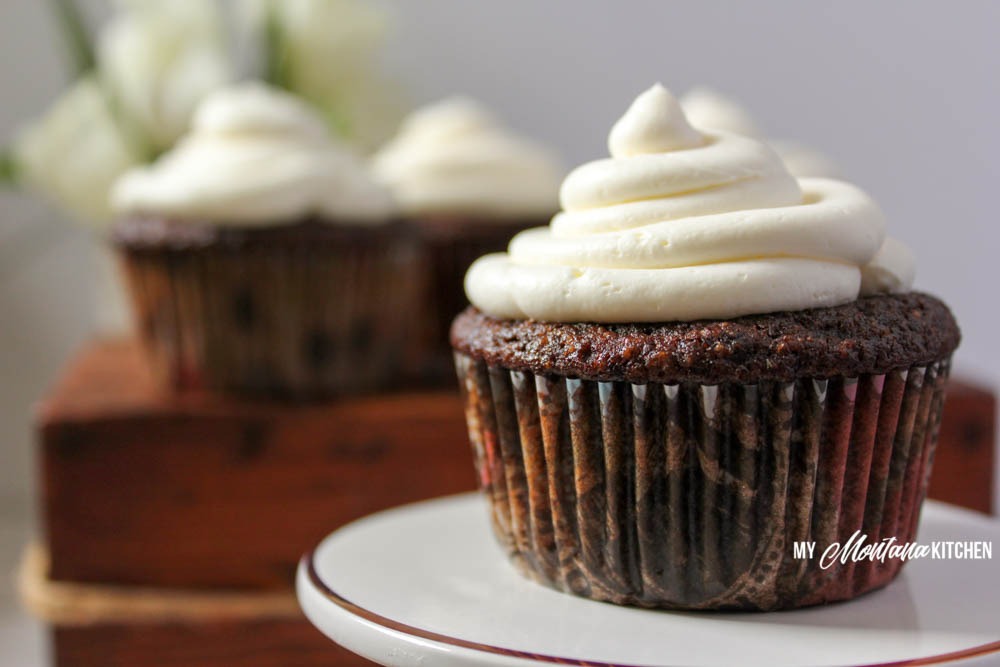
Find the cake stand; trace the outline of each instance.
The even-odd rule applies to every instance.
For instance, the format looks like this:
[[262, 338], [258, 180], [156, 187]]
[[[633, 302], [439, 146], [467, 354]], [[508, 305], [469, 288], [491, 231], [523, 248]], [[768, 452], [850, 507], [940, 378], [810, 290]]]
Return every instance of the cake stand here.
[[[993, 560], [913, 560], [890, 586], [847, 603], [776, 613], [675, 613], [626, 608], [565, 595], [524, 579], [509, 564], [490, 533], [485, 501], [473, 493], [418, 503], [370, 516], [336, 531], [301, 561], [297, 579], [298, 597], [307, 616], [325, 635], [343, 646], [382, 665], [405, 667], [522, 667], [532, 665], [573, 665], [593, 667], [682, 667], [732, 665], [748, 667], [875, 665], [1000, 665], [1000, 554]], [[1000, 546], [1000, 521], [930, 501], [924, 507], [918, 542], [974, 540]]]

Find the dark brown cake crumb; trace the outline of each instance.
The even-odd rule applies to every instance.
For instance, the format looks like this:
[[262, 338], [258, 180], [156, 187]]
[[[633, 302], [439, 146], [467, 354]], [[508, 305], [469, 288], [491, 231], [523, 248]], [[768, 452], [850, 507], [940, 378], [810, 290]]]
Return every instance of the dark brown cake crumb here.
[[498, 320], [470, 307], [456, 318], [451, 330], [452, 347], [491, 365], [545, 375], [550, 374], [591, 380], [665, 383], [692, 382], [711, 384], [726, 382], [788, 381], [808, 377], [858, 376], [928, 363], [948, 357], [960, 341], [960, 330], [948, 307], [935, 297], [915, 292], [868, 297], [837, 307], [749, 316], [730, 320], [645, 324], [549, 323], [530, 320]]

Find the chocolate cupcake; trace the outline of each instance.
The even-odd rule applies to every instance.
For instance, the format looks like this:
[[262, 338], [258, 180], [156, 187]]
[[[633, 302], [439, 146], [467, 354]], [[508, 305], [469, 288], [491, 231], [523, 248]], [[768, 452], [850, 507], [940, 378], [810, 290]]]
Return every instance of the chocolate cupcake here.
[[392, 192], [404, 216], [419, 237], [428, 274], [423, 302], [426, 309], [419, 344], [422, 350], [412, 356], [418, 362], [412, 373], [422, 382], [445, 382], [454, 377], [447, 333], [452, 319], [468, 304], [462, 286], [463, 275], [474, 260], [483, 254], [502, 251], [517, 232], [546, 224], [558, 209], [558, 187], [564, 171], [550, 151], [508, 131], [477, 102], [456, 96], [418, 110], [404, 121], [397, 136], [375, 155], [372, 162], [373, 175]]
[[[667, 90], [658, 85], [640, 96], [610, 133], [611, 158], [584, 165], [566, 177], [561, 193], [564, 209], [548, 228], [515, 236], [508, 253], [483, 257], [471, 267], [465, 283], [473, 306], [456, 319], [451, 335], [481, 487], [490, 501], [494, 532], [517, 567], [532, 578], [566, 592], [620, 604], [690, 610], [775, 610], [846, 600], [887, 584], [901, 571], [902, 560], [824, 563], [818, 556], [829, 546], [863, 534], [868, 542], [913, 541], [932, 463], [949, 361], [961, 335], [947, 306], [931, 296], [910, 291], [914, 266], [908, 249], [884, 235], [884, 221], [876, 205], [858, 188], [834, 180], [792, 178], [776, 154], [760, 142], [733, 134], [695, 131]], [[792, 544], [814, 541], [816, 559], [796, 559]]]
[[414, 238], [396, 221], [390, 195], [370, 180], [361, 161], [332, 140], [320, 119], [298, 99], [259, 84], [245, 84], [211, 95], [197, 112], [192, 133], [150, 167], [127, 174], [115, 188], [114, 203], [123, 216], [113, 235], [121, 254], [140, 330], [155, 367], [167, 386], [179, 389], [205, 389], [306, 398], [387, 388], [397, 382], [412, 323], [418, 315], [423, 273]]

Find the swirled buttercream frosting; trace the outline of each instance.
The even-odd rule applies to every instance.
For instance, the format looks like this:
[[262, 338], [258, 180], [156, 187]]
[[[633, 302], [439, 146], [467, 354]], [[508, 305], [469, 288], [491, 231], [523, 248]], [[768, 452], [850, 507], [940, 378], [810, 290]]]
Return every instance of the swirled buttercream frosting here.
[[397, 136], [374, 156], [371, 166], [376, 178], [391, 190], [402, 211], [413, 215], [436, 214], [481, 215], [483, 219], [521, 217], [548, 217], [558, 209], [559, 183], [565, 172], [557, 160], [548, 150], [506, 129], [481, 105], [467, 97], [453, 97], [420, 109], [404, 121]]
[[332, 138], [320, 117], [298, 98], [259, 83], [245, 83], [210, 94], [196, 112], [190, 133], [152, 165], [129, 172], [119, 180], [112, 193], [112, 203], [119, 214], [159, 215], [223, 225], [263, 225], [291, 223], [308, 216], [359, 224], [385, 221], [395, 210], [390, 195], [370, 177], [362, 160]]
[[570, 322], [657, 322], [731, 318], [745, 315], [833, 306], [856, 300], [861, 293], [908, 291], [913, 276], [912, 258], [902, 245], [892, 241], [883, 252], [885, 223], [878, 206], [858, 187], [838, 181], [818, 178], [794, 179], [774, 150], [752, 138], [720, 131], [700, 131], [691, 126], [676, 99], [660, 84], [640, 95], [609, 133], [610, 157], [585, 164], [568, 174], [560, 190], [562, 209], [548, 227], [529, 230], [514, 237], [507, 253], [488, 255], [474, 262], [466, 277], [466, 293], [474, 306], [495, 317]]

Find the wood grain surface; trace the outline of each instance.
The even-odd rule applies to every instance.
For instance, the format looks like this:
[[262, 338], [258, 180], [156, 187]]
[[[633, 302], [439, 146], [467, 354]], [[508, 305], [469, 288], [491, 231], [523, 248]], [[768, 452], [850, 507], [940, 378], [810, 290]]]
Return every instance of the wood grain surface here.
[[[470, 490], [476, 486], [462, 408], [457, 392], [441, 391], [352, 398], [304, 406], [191, 394], [179, 397], [159, 392], [134, 341], [100, 341], [84, 349], [37, 410], [37, 426], [44, 526], [54, 580], [189, 589], [289, 590], [298, 557], [335, 528], [374, 511], [425, 498]], [[371, 664], [326, 640], [304, 618], [176, 623], [101, 624], [53, 628], [53, 656], [56, 667], [261, 667]], [[988, 513], [992, 508], [995, 443], [996, 398], [988, 389], [952, 379], [945, 408], [930, 491], [931, 497]]]
[[56, 628], [52, 631], [53, 645], [53, 664], [59, 667], [366, 667], [374, 664], [341, 648], [322, 635], [303, 618], [298, 620], [247, 622], [216, 622], [196, 625], [178, 624], [105, 625], [84, 627]]
[[377, 398], [355, 398], [305, 406], [266, 402], [249, 402], [206, 395], [178, 398], [158, 393], [134, 345], [115, 342], [96, 345], [84, 352], [40, 408], [38, 422], [45, 534], [51, 558], [51, 577], [56, 580], [190, 588], [287, 588], [299, 557], [337, 527], [378, 510], [426, 498], [471, 490], [476, 486], [458, 392], [403, 394]]

